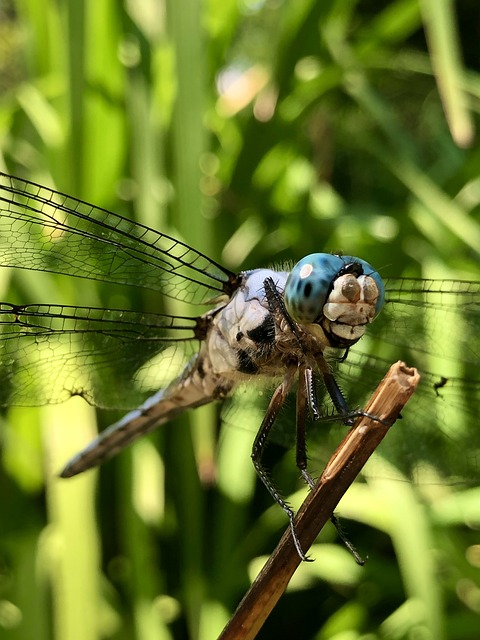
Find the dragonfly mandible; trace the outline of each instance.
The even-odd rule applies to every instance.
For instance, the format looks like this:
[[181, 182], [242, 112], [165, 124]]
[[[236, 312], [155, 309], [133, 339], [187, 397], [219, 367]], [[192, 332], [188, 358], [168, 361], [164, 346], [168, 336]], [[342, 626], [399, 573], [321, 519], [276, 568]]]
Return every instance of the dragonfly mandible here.
[[[187, 410], [231, 395], [239, 385], [255, 380], [277, 385], [253, 445], [253, 459], [258, 475], [292, 520], [293, 514], [271, 483], [260, 462], [268, 435], [286, 396], [297, 383], [300, 430], [309, 410], [314, 419], [323, 417], [316, 390], [326, 390], [325, 397], [341, 420], [373, 390], [392, 360], [402, 358], [421, 369], [423, 390], [404, 414], [404, 423], [413, 427], [396, 431], [392, 450], [407, 477], [433, 462], [439, 476], [469, 483], [478, 481], [480, 440], [475, 424], [479, 396], [480, 282], [382, 278], [364, 259], [316, 253], [301, 260], [292, 270], [257, 269], [234, 273], [181, 241], [120, 216], [35, 183], [0, 174], [0, 266], [54, 273], [149, 290], [195, 308], [195, 312], [183, 315], [104, 308], [35, 304], [0, 303], [0, 404], [4, 406], [56, 403], [78, 394], [97, 407], [135, 409], [105, 431], [65, 467], [62, 476], [71, 476], [103, 462], [139, 437]], [[178, 372], [160, 391], [154, 389], [158, 366]], [[296, 459], [307, 478], [306, 457], [301, 453]], [[140, 388], [133, 383], [141, 377]]]

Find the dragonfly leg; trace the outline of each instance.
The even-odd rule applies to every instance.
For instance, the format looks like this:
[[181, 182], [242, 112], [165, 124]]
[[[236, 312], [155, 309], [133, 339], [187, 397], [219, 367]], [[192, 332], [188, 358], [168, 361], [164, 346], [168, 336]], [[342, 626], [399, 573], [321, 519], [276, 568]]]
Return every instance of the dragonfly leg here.
[[304, 375], [305, 379], [306, 399], [311, 413], [314, 420], [318, 420], [320, 417], [320, 411], [318, 405], [317, 393], [315, 376], [314, 376], [312, 368], [309, 366], [305, 368]]
[[363, 566], [368, 558], [368, 555], [365, 559], [362, 558], [353, 544], [349, 539], [343, 530], [342, 526], [339, 520], [335, 514], [331, 515], [330, 520], [334, 526], [340, 539], [348, 550], [353, 556], [355, 560], [358, 565]]
[[[314, 481], [307, 469], [306, 436], [306, 427], [307, 411], [308, 407], [312, 408], [312, 402], [315, 406], [316, 401], [314, 376], [311, 368], [305, 366], [300, 374], [299, 387], [297, 393], [297, 413], [296, 436], [296, 463], [305, 481], [311, 489], [314, 487]], [[330, 519], [343, 543], [353, 556], [358, 565], [365, 565], [365, 561], [360, 555], [353, 544], [348, 538], [344, 532], [338, 519], [335, 514], [332, 514]], [[339, 397], [343, 399], [343, 396], [333, 376], [331, 376]], [[344, 401], [345, 410], [349, 412], [345, 401]], [[341, 412], [341, 405], [336, 408]]]
[[337, 412], [342, 416], [346, 416], [346, 420], [347, 424], [352, 424], [352, 418], [349, 417], [351, 413], [346, 400], [333, 374], [328, 370], [322, 368], [321, 371], [324, 383], [328, 393]]
[[327, 417], [322, 417], [323, 420], [337, 420], [341, 417], [346, 425], [351, 426], [358, 417], [366, 417], [379, 422], [387, 426], [391, 426], [391, 424], [386, 422], [378, 417], [368, 413], [361, 409], [350, 409], [344, 396], [338, 385], [334, 376], [328, 369], [326, 363], [316, 360], [321, 372], [326, 389], [338, 414]]
[[315, 409], [318, 410], [316, 406], [316, 397], [312, 394], [314, 391], [313, 374], [311, 368], [307, 367], [302, 367], [300, 371], [299, 380], [299, 384], [297, 392], [296, 413], [296, 464], [301, 473], [303, 478], [311, 489], [314, 485], [314, 481], [307, 469], [306, 429], [307, 415], [308, 407], [315, 403]]
[[251, 457], [257, 474], [277, 504], [282, 508], [289, 518], [293, 541], [300, 558], [305, 561], [311, 561], [303, 552], [299, 541], [294, 522], [295, 514], [293, 510], [280, 494], [272, 482], [266, 470], [262, 464], [262, 458], [270, 431], [285, 400], [293, 384], [295, 375], [297, 368], [293, 367], [288, 370], [284, 379], [274, 392], [259, 430], [253, 444]]
[[[307, 412], [309, 408], [315, 421], [320, 418], [316, 393], [315, 379], [311, 366], [306, 365], [300, 368], [299, 385], [297, 393], [296, 452], [296, 463], [305, 481], [312, 490], [314, 486], [314, 481], [307, 469], [306, 430]], [[307, 560], [302, 551], [294, 527], [294, 515], [293, 511], [277, 492], [261, 464], [261, 457], [268, 434], [281, 406], [284, 402], [291, 385], [284, 391], [285, 384], [287, 377], [272, 396], [268, 410], [253, 446], [252, 457], [257, 473], [277, 503], [282, 507], [289, 517], [294, 541], [297, 551], [302, 559]], [[324, 358], [322, 356], [317, 362], [327, 390], [338, 413], [343, 417], [346, 424], [351, 425], [357, 414], [350, 411], [347, 403], [339, 387]], [[280, 316], [286, 321], [292, 333], [297, 339], [300, 347], [306, 356], [302, 341], [298, 333], [294, 322], [287, 311], [282, 297], [279, 293], [272, 278], [266, 278], [264, 282], [265, 293], [271, 312]], [[332, 513], [331, 522], [335, 527], [340, 538], [352, 554], [358, 564], [364, 564], [364, 561], [344, 533], [336, 516]], [[271, 410], [272, 418], [267, 423], [267, 417]]]
[[272, 278], [270, 276], [264, 280], [264, 288], [267, 301], [271, 312], [286, 321], [291, 332], [296, 338], [301, 349], [304, 351], [302, 342], [298, 332], [294, 321], [291, 317], [287, 310], [282, 296], [278, 290]]

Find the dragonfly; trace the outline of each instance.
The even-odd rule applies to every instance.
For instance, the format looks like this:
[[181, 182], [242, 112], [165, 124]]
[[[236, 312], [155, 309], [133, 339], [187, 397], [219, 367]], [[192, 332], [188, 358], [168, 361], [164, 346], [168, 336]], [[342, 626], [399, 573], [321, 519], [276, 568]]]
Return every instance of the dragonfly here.
[[261, 460], [287, 396], [296, 389], [297, 464], [305, 480], [311, 484], [304, 444], [307, 418], [326, 424], [335, 419], [348, 424], [382, 377], [393, 359], [403, 359], [419, 368], [423, 379], [418, 393], [403, 414], [404, 427], [389, 435], [391, 457], [407, 479], [414, 479], [421, 469], [432, 469], [443, 482], [472, 484], [479, 480], [480, 440], [476, 423], [480, 386], [478, 369], [480, 350], [480, 281], [383, 278], [375, 268], [359, 257], [319, 253], [306, 256], [291, 269], [258, 268], [235, 273], [179, 240], [104, 209], [46, 187], [0, 173], [0, 267], [54, 273], [154, 293], [157, 311], [31, 303], [0, 302], [0, 406], [37, 405], [62, 402], [77, 394], [96, 407], [131, 410], [67, 463], [61, 475], [68, 478], [104, 462], [141, 436], [193, 408], [233, 396], [238, 388], [257, 382], [274, 388], [252, 446], [252, 459], [259, 478], [288, 515], [299, 554], [304, 557], [294, 530], [294, 513], [273, 484]]

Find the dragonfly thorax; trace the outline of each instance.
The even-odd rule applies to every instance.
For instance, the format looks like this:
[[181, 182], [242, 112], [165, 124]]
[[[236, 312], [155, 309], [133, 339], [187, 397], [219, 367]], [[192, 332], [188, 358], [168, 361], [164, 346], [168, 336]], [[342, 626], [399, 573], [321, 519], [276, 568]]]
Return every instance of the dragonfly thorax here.
[[243, 273], [243, 283], [224, 307], [214, 311], [211, 320], [211, 326], [206, 341], [206, 350], [213, 370], [229, 377], [240, 378], [258, 374], [275, 375], [283, 370], [278, 357], [279, 328], [266, 301], [263, 286], [264, 278], [273, 277], [279, 290], [283, 291], [288, 274], [284, 272], [275, 272], [266, 268]]

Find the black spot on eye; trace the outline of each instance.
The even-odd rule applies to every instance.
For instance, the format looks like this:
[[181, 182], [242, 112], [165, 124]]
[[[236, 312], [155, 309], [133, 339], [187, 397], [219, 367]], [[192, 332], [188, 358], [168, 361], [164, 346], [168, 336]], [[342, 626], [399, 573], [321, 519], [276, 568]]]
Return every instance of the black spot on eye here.
[[242, 339], [244, 335], [243, 332], [239, 331], [236, 335], [236, 339], [238, 342]]
[[259, 344], [271, 344], [275, 339], [275, 323], [272, 315], [268, 314], [260, 325], [253, 329], [247, 332], [248, 337], [256, 343]]
[[258, 369], [257, 365], [253, 361], [247, 352], [243, 350], [239, 350], [237, 353], [238, 361], [238, 371], [243, 373], [252, 374], [257, 373]]
[[307, 282], [305, 285], [303, 293], [305, 297], [309, 298], [312, 292], [312, 287], [311, 283]]

